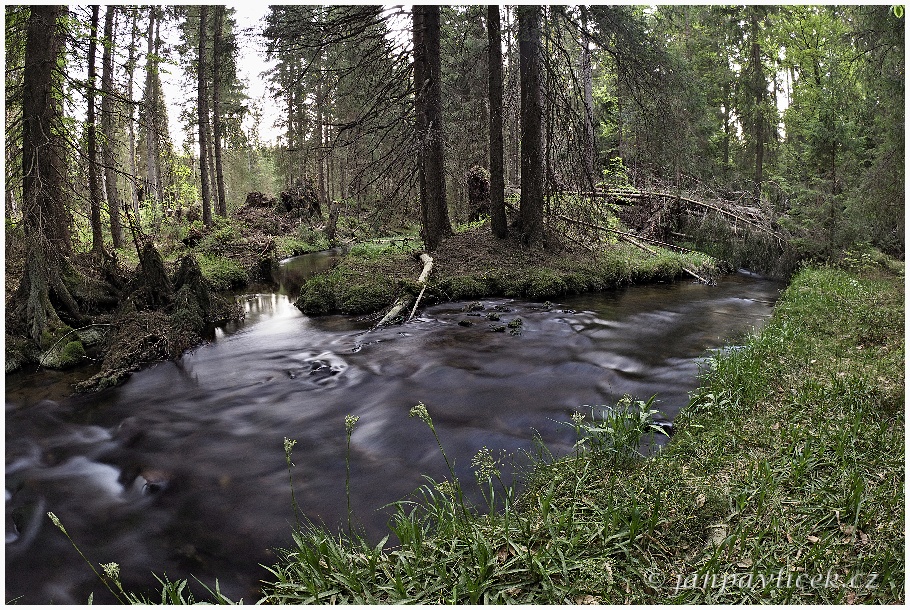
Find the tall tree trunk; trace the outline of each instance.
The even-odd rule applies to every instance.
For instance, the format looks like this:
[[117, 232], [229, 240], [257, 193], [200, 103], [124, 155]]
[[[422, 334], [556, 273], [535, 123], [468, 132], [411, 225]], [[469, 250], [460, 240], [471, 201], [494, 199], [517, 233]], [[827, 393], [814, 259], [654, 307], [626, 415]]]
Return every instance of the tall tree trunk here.
[[23, 324], [26, 334], [41, 346], [45, 329], [58, 327], [61, 323], [52, 301], [52, 296], [75, 314], [75, 303], [63, 283], [61, 272], [70, 249], [69, 218], [63, 197], [67, 191], [63, 150], [62, 97], [59, 90], [60, 78], [57, 68], [64, 46], [64, 33], [61, 21], [67, 7], [59, 5], [36, 5], [31, 7], [27, 25], [22, 90], [22, 204], [24, 232], [28, 246], [25, 266], [15, 301], [14, 319]]
[[316, 166], [318, 190], [321, 207], [327, 207], [329, 203], [327, 199], [324, 142], [324, 98], [322, 78], [317, 81], [316, 96], [316, 122], [317, 122], [315, 134], [316, 140], [315, 160]]
[[504, 193], [503, 123], [502, 116], [503, 94], [502, 67], [501, 30], [499, 5], [488, 5], [487, 18], [488, 42], [488, 92], [490, 112], [489, 118], [490, 190], [491, 229], [494, 235], [499, 238], [505, 238], [507, 234], [507, 221], [505, 209]]
[[213, 60], [212, 72], [213, 94], [213, 115], [214, 149], [218, 202], [218, 214], [227, 217], [227, 212], [222, 154], [222, 132], [221, 111], [222, 76], [224, 59], [223, 54], [222, 33], [225, 5], [215, 5], [214, 11]]
[[[510, 113], [509, 145], [509, 150], [507, 170], [511, 177], [509, 184], [520, 184], [520, 110], [516, 110], [514, 98], [510, 97], [510, 107], [514, 110]], [[507, 27], [505, 36], [506, 46], [506, 54], [509, 64], [510, 83], [515, 77], [514, 67], [516, 63], [517, 56], [514, 49], [513, 28]], [[505, 5], [506, 23], [511, 24], [514, 19], [515, 9]], [[514, 89], [510, 89], [510, 96], [514, 95]], [[509, 16], [511, 11], [513, 17]]]
[[199, 154], [202, 205], [202, 215], [204, 226], [212, 226], [212, 211], [208, 159], [209, 155], [208, 142], [209, 123], [208, 118], [208, 95], [206, 86], [207, 82], [205, 43], [207, 32], [207, 18], [208, 6], [202, 4], [199, 8], [199, 23], [197, 75], [198, 81], [197, 87], [198, 97], [197, 101], [198, 123]]
[[[592, 187], [598, 181], [594, 173], [595, 151], [595, 140], [594, 117], [592, 59], [588, 41], [583, 38], [580, 59], [580, 68], [583, 90], [584, 121], [583, 138], [583, 146], [585, 181]], [[583, 29], [587, 31], [587, 11], [582, 12], [583, 20]]]
[[416, 6], [412, 7], [413, 29], [415, 99], [417, 122], [417, 136], [419, 144], [419, 176], [421, 216], [423, 239], [427, 251], [432, 252], [452, 231], [447, 208], [445, 183], [441, 91], [440, 28], [440, 6]]
[[[206, 121], [207, 139], [208, 160], [207, 164], [209, 173], [209, 181], [213, 215], [216, 214], [219, 206], [217, 186], [217, 176], [215, 164], [214, 143], [212, 124], [211, 111], [211, 107], [209, 107], [209, 114]], [[209, 88], [211, 85], [210, 81], [207, 85], [207, 90], [210, 96]]]
[[730, 111], [731, 101], [730, 88], [730, 83], [724, 83], [723, 123], [724, 135], [722, 150], [723, 150], [723, 175], [725, 182], [729, 175], [730, 163], [730, 152], [731, 130]]
[[127, 65], [128, 73], [127, 95], [129, 107], [128, 128], [130, 164], [131, 200], [134, 220], [138, 221], [139, 215], [139, 199], [137, 189], [138, 172], [136, 150], [135, 121], [135, 105], [133, 101], [133, 88], [136, 63], [135, 52], [138, 35], [137, 23], [139, 11], [138, 7], [132, 7], [131, 32], [131, 40], [129, 48]]
[[543, 109], [541, 83], [540, 6], [516, 6], [519, 26], [519, 63], [521, 87], [521, 196], [519, 213], [522, 242], [530, 246], [543, 246], [544, 236], [543, 215], [545, 195], [544, 191], [545, 165], [543, 146]]
[[153, 216], [157, 214], [157, 210], [159, 198], [158, 186], [157, 121], [157, 92], [156, 88], [157, 78], [157, 46], [155, 42], [157, 6], [149, 6], [148, 42], [146, 64], [145, 108], [146, 136], [146, 193], [153, 211]]
[[111, 106], [113, 99], [113, 59], [114, 37], [114, 18], [116, 7], [109, 4], [106, 8], [104, 31], [104, 48], [102, 62], [102, 73], [101, 86], [102, 90], [101, 117], [104, 140], [102, 147], [102, 157], [104, 162], [105, 182], [113, 247], [118, 248], [122, 246], [122, 233], [120, 215], [120, 198], [117, 186], [117, 173], [115, 167], [115, 138], [113, 124], [113, 114]]
[[104, 248], [101, 221], [101, 202], [102, 198], [100, 177], [98, 171], [97, 125], [95, 107], [96, 63], [97, 40], [100, 5], [92, 5], [89, 46], [88, 52], [87, 97], [87, 111], [86, 115], [89, 194], [90, 220], [92, 235], [92, 253], [102, 253]]
[[752, 41], [751, 52], [752, 74], [753, 79], [752, 84], [754, 99], [754, 115], [753, 132], [755, 152], [754, 161], [754, 192], [753, 196], [756, 203], [760, 201], [763, 177], [764, 143], [764, 121], [762, 107], [764, 96], [765, 81], [761, 64], [761, 50], [758, 38], [758, 10], [753, 6], [751, 17], [751, 35]]

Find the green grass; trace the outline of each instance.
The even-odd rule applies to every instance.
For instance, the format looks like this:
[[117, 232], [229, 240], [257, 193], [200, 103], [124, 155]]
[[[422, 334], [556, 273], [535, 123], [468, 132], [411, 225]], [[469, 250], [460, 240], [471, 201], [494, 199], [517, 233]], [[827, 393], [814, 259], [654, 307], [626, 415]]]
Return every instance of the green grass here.
[[[336, 535], [309, 524], [294, 532], [294, 546], [281, 552], [263, 601], [275, 603], [511, 603], [901, 603], [904, 599], [904, 322], [902, 269], [853, 271], [828, 267], [802, 270], [780, 300], [771, 321], [758, 336], [712, 360], [701, 387], [678, 419], [676, 436], [657, 457], [631, 460], [622, 431], [640, 434], [643, 427], [587, 423], [588, 437], [571, 456], [551, 461], [543, 450], [521, 493], [500, 483], [494, 462], [478, 480], [491, 502], [466, 506], [460, 480], [428, 481], [412, 499], [397, 504], [388, 544], [371, 545], [356, 535]], [[619, 417], [625, 423], [646, 408]]]

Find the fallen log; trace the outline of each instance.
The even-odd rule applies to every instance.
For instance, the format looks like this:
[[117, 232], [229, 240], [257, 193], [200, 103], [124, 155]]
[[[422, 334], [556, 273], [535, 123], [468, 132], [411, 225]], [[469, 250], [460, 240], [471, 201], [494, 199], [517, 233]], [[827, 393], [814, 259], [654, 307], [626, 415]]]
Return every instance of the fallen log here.
[[[739, 220], [747, 224], [780, 240], [783, 238], [772, 230], [751, 219], [722, 208], [713, 204], [696, 200], [680, 195], [662, 192], [651, 192], [643, 191], [635, 192], [614, 190], [594, 193], [593, 196], [600, 196], [610, 198], [623, 198], [638, 199], [648, 197], [656, 197], [666, 199], [672, 199], [689, 204], [711, 210], [734, 219]], [[749, 213], [754, 215], [756, 208], [744, 208]]]
[[[660, 255], [657, 251], [639, 242], [638, 239], [645, 239], [656, 242], [658, 240], [652, 240], [614, 229], [571, 219], [563, 216], [558, 217], [571, 223], [577, 223], [591, 228], [603, 230], [618, 235], [620, 239], [645, 251], [655, 256]], [[682, 269], [698, 280], [710, 286], [712, 282], [702, 277], [684, 265]], [[693, 251], [676, 246], [670, 246], [678, 248], [687, 252]]]
[[[413, 316], [419, 302], [423, 295], [431, 269], [433, 265], [433, 259], [427, 253], [422, 253], [419, 258], [425, 264], [417, 281], [422, 287], [421, 291], [415, 302], [409, 319]], [[402, 295], [395, 303], [389, 311], [377, 324], [373, 329], [378, 328], [389, 323], [398, 316], [408, 303], [411, 298], [406, 295]]]
[[616, 234], [620, 236], [626, 236], [656, 244], [662, 247], [675, 250], [686, 253], [691, 253], [693, 250], [651, 238], [634, 235], [630, 233], [595, 224], [591, 224], [584, 221], [572, 219], [559, 214], [559, 218], [569, 223], [578, 224], [591, 228], [605, 231]]

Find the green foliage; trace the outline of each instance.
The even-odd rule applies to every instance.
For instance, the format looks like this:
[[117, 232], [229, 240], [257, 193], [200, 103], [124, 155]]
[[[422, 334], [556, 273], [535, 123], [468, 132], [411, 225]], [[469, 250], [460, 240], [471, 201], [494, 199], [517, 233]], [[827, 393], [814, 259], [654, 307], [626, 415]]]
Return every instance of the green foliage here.
[[410, 254], [422, 251], [422, 242], [419, 237], [411, 236], [403, 236], [400, 238], [395, 238], [364, 242], [356, 244], [351, 248], [350, 256], [370, 260], [374, 260], [389, 255], [395, 255]]
[[464, 233], [473, 231], [486, 225], [489, 223], [489, 218], [485, 216], [474, 221], [469, 221], [462, 223], [456, 224], [453, 228], [454, 233]]
[[615, 156], [607, 160], [602, 171], [603, 183], [608, 188], [629, 188], [633, 187], [630, 177], [629, 171], [626, 167], [621, 157]]
[[295, 304], [303, 312], [309, 315], [320, 315], [337, 312], [356, 315], [376, 312], [390, 305], [396, 299], [398, 283], [390, 278], [378, 275], [361, 274], [349, 268], [340, 265], [328, 273], [316, 275], [305, 283]]
[[560, 274], [552, 270], [546, 269], [540, 269], [530, 275], [525, 292], [527, 297], [534, 300], [560, 296], [568, 292], [566, 283]]
[[278, 259], [330, 249], [330, 245], [325, 234], [310, 226], [304, 223], [300, 223], [297, 228], [295, 235], [278, 236], [275, 240]]
[[198, 250], [202, 252], [217, 253], [223, 252], [225, 246], [229, 245], [238, 239], [239, 231], [236, 225], [239, 221], [215, 215], [213, 218], [212, 226], [208, 229], [202, 240], [198, 246]]
[[664, 429], [654, 423], [654, 417], [660, 412], [651, 408], [656, 396], [652, 396], [646, 401], [637, 400], [627, 394], [614, 406], [590, 407], [590, 422], [582, 413], [577, 413], [572, 416], [572, 426], [579, 437], [574, 446], [579, 453], [590, 452], [593, 459], [605, 458], [614, 466], [628, 465], [635, 460], [645, 456], [641, 452], [642, 439], [647, 435], [660, 434], [666, 436]]
[[867, 243], [856, 243], [854, 247], [846, 250], [842, 253], [839, 263], [845, 269], [856, 272], [868, 271], [876, 269], [884, 269], [901, 276], [904, 272], [904, 264], [886, 255], [876, 248]]

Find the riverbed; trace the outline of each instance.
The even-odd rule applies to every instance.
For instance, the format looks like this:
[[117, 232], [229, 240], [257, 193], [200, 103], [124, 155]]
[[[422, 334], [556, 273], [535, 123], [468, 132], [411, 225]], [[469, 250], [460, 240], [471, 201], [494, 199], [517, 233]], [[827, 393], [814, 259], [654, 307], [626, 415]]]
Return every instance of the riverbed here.
[[[389, 512], [385, 506], [410, 494], [430, 476], [441, 481], [448, 472], [430, 430], [407, 412], [420, 401], [427, 406], [448, 455], [463, 481], [471, 481], [470, 458], [483, 446], [521, 466], [537, 435], [554, 454], [567, 454], [576, 438], [567, 423], [573, 412], [616, 403], [626, 393], [644, 400], [653, 395], [662, 422], [671, 422], [696, 386], [698, 373], [712, 350], [728, 348], [767, 320], [782, 284], [744, 273], [723, 277], [715, 287], [688, 281], [633, 287], [539, 303], [498, 298], [428, 306], [407, 324], [370, 331], [376, 320], [343, 316], [309, 317], [298, 312], [289, 297], [310, 270], [294, 261], [284, 264], [286, 286], [282, 291], [240, 295], [246, 319], [216, 330], [213, 340], [173, 362], [159, 363], [133, 375], [124, 385], [89, 396], [68, 396], [71, 382], [91, 374], [90, 368], [72, 372], [26, 371], [6, 376], [6, 602], [84, 604], [93, 590], [96, 603], [113, 601], [67, 539], [45, 515], [54, 511], [85, 555], [95, 563], [119, 562], [125, 586], [154, 592], [157, 584], [151, 572], [174, 579], [196, 576], [213, 587], [216, 576], [225, 595], [252, 603], [274, 557], [271, 549], [288, 545], [295, 520], [290, 486], [305, 517], [339, 531], [347, 522], [344, 416], [360, 416], [351, 440], [350, 483], [354, 522], [368, 537], [379, 539]], [[295, 439], [290, 482], [283, 439]]]

